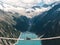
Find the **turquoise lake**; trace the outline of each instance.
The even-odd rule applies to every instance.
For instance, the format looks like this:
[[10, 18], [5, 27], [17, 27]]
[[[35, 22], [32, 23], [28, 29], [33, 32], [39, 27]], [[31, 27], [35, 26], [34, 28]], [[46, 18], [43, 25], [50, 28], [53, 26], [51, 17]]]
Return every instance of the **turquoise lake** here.
[[14, 45], [41, 45], [41, 41], [39, 40], [21, 40], [16, 44]]
[[[21, 40], [17, 41], [18, 42], [14, 45], [42, 45], [40, 40]], [[22, 39], [26, 39], [26, 37], [28, 37], [32, 39], [37, 38], [37, 35], [34, 34], [29, 32], [30, 33], [25, 32], [27, 33], [22, 33], [19, 38]]]

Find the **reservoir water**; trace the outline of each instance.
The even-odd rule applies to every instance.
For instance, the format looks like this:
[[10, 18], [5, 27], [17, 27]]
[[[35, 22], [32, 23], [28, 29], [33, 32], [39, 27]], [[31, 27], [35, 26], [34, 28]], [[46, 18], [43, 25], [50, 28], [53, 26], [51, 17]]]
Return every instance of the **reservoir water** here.
[[21, 40], [16, 44], [14, 45], [41, 45], [41, 41], [37, 40]]
[[[41, 42], [41, 40], [21, 40], [17, 41], [18, 42], [14, 45], [42, 45]], [[20, 34], [19, 38], [22, 39], [26, 39], [27, 37], [31, 39], [37, 38], [37, 35], [34, 34], [29, 32], [28, 33], [26, 32], [21, 34]]]

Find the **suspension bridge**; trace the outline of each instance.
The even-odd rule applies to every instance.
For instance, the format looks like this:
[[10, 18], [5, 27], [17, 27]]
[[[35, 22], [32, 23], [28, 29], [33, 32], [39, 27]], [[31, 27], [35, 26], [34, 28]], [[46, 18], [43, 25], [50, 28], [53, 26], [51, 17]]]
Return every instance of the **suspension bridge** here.
[[[56, 39], [60, 39], [60, 36], [56, 36], [58, 37], [52, 37], [46, 38], [42, 38], [30, 39], [33, 40], [49, 40]], [[26, 39], [14, 38], [2, 37], [0, 37], [0, 39], [9, 40], [26, 40]]]

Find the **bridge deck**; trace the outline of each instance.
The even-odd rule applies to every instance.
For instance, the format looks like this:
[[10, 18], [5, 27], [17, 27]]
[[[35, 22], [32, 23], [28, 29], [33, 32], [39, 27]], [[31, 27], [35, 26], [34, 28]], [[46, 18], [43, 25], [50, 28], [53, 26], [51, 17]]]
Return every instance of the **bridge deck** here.
[[[60, 38], [60, 36], [58, 36], [56, 37], [45, 38], [41, 38], [31, 39], [32, 40], [49, 40], [56, 39]], [[14, 38], [10, 38], [4, 37], [0, 37], [0, 39], [11, 40], [26, 40], [26, 39]]]

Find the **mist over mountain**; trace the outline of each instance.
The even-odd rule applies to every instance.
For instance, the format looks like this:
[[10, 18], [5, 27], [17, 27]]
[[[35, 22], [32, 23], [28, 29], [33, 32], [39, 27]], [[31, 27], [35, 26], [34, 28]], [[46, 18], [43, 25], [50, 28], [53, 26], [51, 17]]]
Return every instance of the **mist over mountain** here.
[[[21, 16], [21, 17], [13, 19], [18, 23], [15, 26], [16, 29], [20, 30], [21, 32], [26, 32], [27, 30], [28, 32], [34, 33], [40, 37], [41, 35], [45, 35], [42, 38], [55, 37], [55, 36], [59, 36], [60, 35], [60, 3], [57, 4], [54, 6], [51, 9], [45, 12], [42, 13], [43, 13], [38, 15], [38, 16], [35, 16], [32, 18], [30, 19], [24, 16]], [[55, 39], [55, 40], [45, 40], [45, 41], [42, 41], [42, 45], [45, 45], [46, 44], [46, 45], [60, 45], [59, 41], [60, 42], [60, 39]], [[29, 26], [30, 23], [32, 24]], [[28, 28], [30, 29], [28, 30]], [[30, 20], [30, 23], [29, 23]], [[23, 26], [25, 26], [23, 27]], [[30, 28], [29, 27], [30, 27]]]
[[[6, 7], [4, 5], [2, 5], [4, 9], [6, 9], [6, 7], [13, 7], [12, 9], [14, 9], [10, 11], [8, 10], [7, 12], [6, 10], [2, 10], [2, 9], [0, 10], [0, 37], [18, 38], [21, 32], [25, 32], [27, 31], [35, 34], [38, 35], [38, 37], [42, 35], [45, 35], [42, 38], [54, 37], [54, 36], [59, 36], [60, 35], [60, 3], [53, 3], [53, 4], [49, 4], [48, 6], [47, 4], [43, 5], [43, 7], [49, 7], [50, 5], [51, 9], [48, 8], [46, 8], [47, 11], [43, 11], [43, 10], [45, 10], [45, 8], [42, 9], [40, 6], [34, 6], [32, 7], [34, 10], [33, 11], [35, 11], [36, 10], [38, 13], [35, 12], [30, 14], [30, 11], [28, 12], [28, 14], [26, 14], [26, 12], [25, 13], [23, 11], [25, 11], [25, 9], [21, 8], [21, 9], [23, 9], [23, 11], [20, 10], [18, 11], [17, 10], [14, 10], [16, 7], [10, 5], [8, 6], [6, 5]], [[45, 45], [46, 44], [46, 45], [60, 45], [59, 41], [60, 42], [60, 39], [57, 39], [57, 40], [51, 40], [52, 41], [48, 40], [48, 41], [46, 40], [46, 41], [42, 41], [42, 45]], [[13, 40], [3, 40], [3, 39], [0, 39], [0, 43], [1, 45], [11, 45], [14, 44], [16, 41], [13, 41]], [[43, 12], [38, 12], [42, 10]], [[28, 10], [31, 10], [30, 8]], [[24, 13], [25, 15], [22, 15]], [[22, 14], [20, 14], [22, 12]], [[30, 15], [28, 15], [29, 13]], [[31, 16], [31, 18], [29, 16]], [[20, 12], [20, 13], [17, 12]], [[55, 5], [54, 5], [55, 4]], [[20, 8], [19, 8], [20, 9]], [[37, 9], [37, 10], [36, 9]], [[41, 9], [41, 10], [40, 9]], [[14, 11], [13, 11], [14, 10]]]
[[[27, 29], [25, 29], [25, 28], [28, 28], [29, 25], [29, 20], [31, 24], [31, 27], [30, 30], [31, 32], [36, 33], [37, 35], [47, 34], [49, 31], [52, 31], [51, 33], [51, 36], [48, 35], [49, 37], [54, 36], [55, 33], [56, 33], [56, 31], [58, 31], [57, 29], [59, 29], [59, 28], [55, 29], [55, 25], [57, 25], [57, 27], [58, 27], [57, 23], [59, 24], [59, 20], [60, 19], [59, 16], [60, 16], [59, 13], [60, 13], [60, 3], [54, 6], [53, 8], [41, 14], [30, 19], [24, 16], [21, 16], [17, 18], [14, 18], [14, 21], [16, 21], [16, 24], [15, 27], [19, 30], [23, 27], [23, 29], [21, 31], [23, 32], [24, 30], [27, 31]], [[52, 32], [54, 32], [54, 34], [52, 34]], [[57, 30], [54, 32], [54, 30]], [[58, 36], [57, 34], [55, 36]], [[20, 24], [22, 24], [21, 26]], [[25, 28], [23, 26], [25, 26]], [[17, 27], [17, 26], [19, 26]], [[18, 27], [20, 27], [18, 28]], [[38, 29], [38, 30], [37, 29]], [[52, 30], [53, 30], [53, 31]], [[58, 33], [58, 32], [57, 32]], [[49, 33], [50, 34], [50, 33]]]

